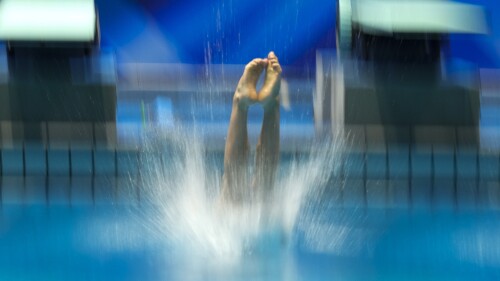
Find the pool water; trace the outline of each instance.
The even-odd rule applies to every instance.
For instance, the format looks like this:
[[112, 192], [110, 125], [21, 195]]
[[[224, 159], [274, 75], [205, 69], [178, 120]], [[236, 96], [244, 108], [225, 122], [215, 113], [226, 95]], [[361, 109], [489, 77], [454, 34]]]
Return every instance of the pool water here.
[[419, 212], [390, 210], [349, 209], [327, 206], [332, 202], [321, 202], [323, 209], [303, 210], [291, 237], [285, 238], [276, 230], [262, 231], [241, 256], [211, 256], [185, 245], [189, 252], [183, 251], [165, 234], [169, 232], [150, 218], [158, 216], [158, 209], [137, 208], [113, 206], [101, 207], [87, 207], [3, 206], [2, 213], [0, 252], [0, 276], [5, 280], [497, 280], [500, 276], [500, 245], [498, 235], [500, 228], [500, 213], [491, 211], [479, 212]]
[[[2, 194], [0, 256], [0, 276], [2, 280], [290, 280], [494, 280], [500, 279], [500, 211], [492, 205], [487, 207], [436, 200], [446, 198], [438, 192], [442, 187], [433, 183], [434, 195], [423, 204], [417, 194], [407, 194], [399, 204], [389, 204], [387, 191], [375, 192], [369, 188], [388, 185], [388, 180], [369, 180], [358, 189], [359, 180], [332, 176], [338, 172], [345, 148], [340, 140], [314, 144], [303, 155], [283, 154], [276, 191], [270, 205], [251, 202], [241, 206], [217, 205], [217, 190], [220, 185], [222, 153], [207, 152], [203, 143], [178, 133], [175, 137], [156, 136], [140, 153], [140, 174], [133, 176], [96, 176], [92, 178], [22, 177], [2, 178]], [[158, 150], [168, 153], [168, 162]]]

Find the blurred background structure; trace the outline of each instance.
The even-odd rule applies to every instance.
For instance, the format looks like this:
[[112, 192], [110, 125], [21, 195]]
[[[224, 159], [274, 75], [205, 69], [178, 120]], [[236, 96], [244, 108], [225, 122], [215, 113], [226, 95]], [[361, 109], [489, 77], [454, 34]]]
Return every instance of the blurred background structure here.
[[[79, 0], [70, 3], [54, 0], [28, 5], [26, 1], [8, 0], [0, 4], [0, 38], [5, 44], [0, 56], [2, 163], [2, 175], [119, 175], [138, 174], [139, 153], [145, 126], [156, 125], [165, 129], [197, 127], [210, 150], [222, 153], [233, 92], [245, 63], [255, 57], [264, 57], [270, 49], [277, 53], [284, 68], [283, 95], [287, 98], [282, 113], [282, 149], [289, 153], [298, 153], [307, 141], [343, 128], [351, 140], [353, 153], [346, 149], [345, 166], [341, 178], [354, 178], [361, 181], [365, 191], [370, 179], [391, 181], [395, 177], [391, 166], [404, 167], [405, 190], [411, 202], [412, 180], [420, 178], [419, 167], [426, 171], [422, 176], [431, 188], [435, 179], [442, 177], [451, 182], [450, 196], [456, 201], [462, 159], [476, 172], [465, 173], [473, 186], [474, 197], [480, 197], [482, 155], [496, 159], [500, 146], [497, 139], [500, 116], [497, 112], [498, 73], [500, 32], [495, 28], [500, 5], [486, 1], [393, 1], [389, 0], [289, 1], [189, 1], [122, 0], [100, 1]], [[258, 134], [262, 111], [250, 111], [249, 125], [250, 137], [254, 143]], [[361, 202], [368, 201], [364, 191]], [[446, 173], [435, 172], [442, 166]], [[349, 172], [353, 164], [357, 172]]]
[[[282, 149], [289, 154], [299, 153], [304, 144], [319, 136], [344, 129], [353, 145], [345, 151], [344, 167], [339, 178], [354, 178], [362, 183], [361, 202], [367, 202], [368, 180], [383, 180], [383, 200], [388, 201], [390, 181], [403, 176], [406, 201], [412, 202], [413, 180], [424, 179], [431, 192], [436, 179], [445, 178], [450, 184], [448, 195], [455, 203], [460, 193], [460, 176], [470, 181], [474, 198], [480, 198], [484, 157], [497, 163], [500, 144], [497, 140], [500, 117], [498, 113], [499, 47], [500, 32], [495, 28], [500, 5], [486, 1], [393, 1], [389, 0], [289, 1], [189, 1], [122, 0], [100, 1], [79, 0], [70, 3], [54, 0], [28, 5], [26, 1], [6, 0], [0, 4], [0, 37], [5, 45], [0, 55], [0, 111], [2, 146], [2, 174], [6, 176], [48, 175], [138, 175], [139, 154], [144, 128], [150, 125], [160, 126], [167, 131], [177, 127], [198, 128], [208, 149], [221, 155], [229, 118], [231, 97], [245, 63], [255, 57], [264, 57], [271, 49], [277, 53], [283, 66], [285, 107], [282, 111]], [[262, 111], [250, 111], [249, 128], [252, 141], [258, 136]], [[484, 181], [495, 182], [500, 171], [496, 171]], [[391, 169], [397, 167], [404, 167], [401, 176]]]

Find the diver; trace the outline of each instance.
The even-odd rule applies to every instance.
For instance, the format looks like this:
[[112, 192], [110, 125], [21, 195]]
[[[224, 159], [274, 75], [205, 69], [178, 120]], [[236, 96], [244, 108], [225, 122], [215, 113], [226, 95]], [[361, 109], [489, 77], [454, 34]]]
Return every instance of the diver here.
[[[266, 58], [256, 58], [247, 64], [237, 86], [233, 99], [232, 109], [224, 154], [224, 171], [221, 190], [222, 200], [236, 203], [241, 202], [248, 198], [254, 198], [259, 197], [263, 200], [268, 199], [274, 184], [279, 160], [280, 120], [280, 100], [279, 95], [282, 70], [276, 55], [271, 51]], [[249, 145], [247, 127], [247, 115], [249, 107], [255, 104], [259, 104], [263, 107], [264, 113], [261, 131], [256, 149], [255, 164], [252, 180], [250, 179], [248, 165]], [[259, 92], [256, 88], [258, 80], [265, 70], [264, 83]]]

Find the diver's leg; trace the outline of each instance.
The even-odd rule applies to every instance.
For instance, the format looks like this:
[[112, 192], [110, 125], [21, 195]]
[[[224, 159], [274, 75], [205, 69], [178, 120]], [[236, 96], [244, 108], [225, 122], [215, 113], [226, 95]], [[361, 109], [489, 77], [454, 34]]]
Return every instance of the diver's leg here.
[[246, 186], [248, 186], [248, 156], [249, 146], [247, 128], [247, 117], [248, 107], [257, 101], [256, 84], [267, 62], [265, 59], [255, 59], [246, 65], [244, 72], [239, 82], [233, 98], [232, 110], [225, 148], [224, 157], [224, 172], [221, 191], [223, 200], [240, 201], [243, 199], [243, 192], [248, 192]]
[[281, 76], [281, 67], [275, 54], [271, 51], [268, 56], [268, 63], [266, 69], [266, 76], [263, 87], [258, 96], [259, 103], [261, 103], [264, 109], [264, 117], [261, 132], [256, 150], [256, 159], [253, 185], [262, 196], [266, 197], [273, 187], [276, 175], [279, 160], [280, 140], [280, 112], [279, 95]]

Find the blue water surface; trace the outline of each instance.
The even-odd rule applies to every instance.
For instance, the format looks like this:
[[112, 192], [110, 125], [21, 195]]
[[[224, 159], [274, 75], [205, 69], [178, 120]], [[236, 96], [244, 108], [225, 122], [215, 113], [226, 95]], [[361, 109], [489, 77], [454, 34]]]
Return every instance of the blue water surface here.
[[203, 256], [192, 252], [181, 252], [169, 239], [167, 232], [150, 218], [157, 215], [155, 208], [122, 206], [93, 206], [81, 207], [4, 205], [1, 212], [0, 273], [1, 280], [498, 280], [500, 276], [500, 243], [498, 233], [500, 229], [500, 213], [493, 211], [432, 211], [363, 209], [331, 207], [324, 203], [318, 203], [311, 211], [304, 210], [301, 214], [293, 234], [286, 237], [277, 230], [262, 233], [240, 258], [218, 261], [218, 257]]

